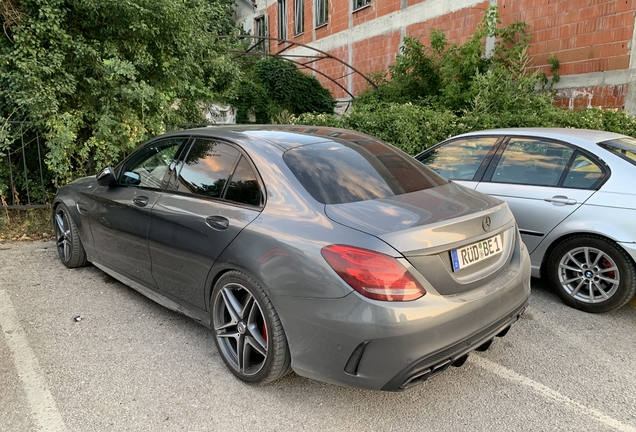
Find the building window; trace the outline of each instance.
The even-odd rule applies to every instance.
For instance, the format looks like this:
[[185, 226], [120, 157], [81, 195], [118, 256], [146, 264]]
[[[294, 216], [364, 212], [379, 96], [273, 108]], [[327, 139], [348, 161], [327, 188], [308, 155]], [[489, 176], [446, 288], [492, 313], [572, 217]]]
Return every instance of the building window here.
[[371, 0], [353, 0], [354, 4], [353, 5], [354, 12], [356, 10], [364, 7], [371, 4]]
[[[263, 15], [254, 19], [254, 35], [259, 36], [268, 37], [268, 23], [267, 16]], [[254, 43], [256, 45], [256, 49], [260, 51], [268, 51], [269, 41], [263, 39], [255, 38]]]
[[287, 4], [286, 0], [278, 0], [278, 39], [287, 39]]
[[327, 24], [328, 20], [328, 0], [315, 0], [315, 5], [316, 9], [315, 13], [316, 17], [316, 27], [323, 26], [321, 25]]
[[294, 0], [295, 7], [294, 10], [294, 27], [295, 35], [298, 35], [304, 32], [304, 0]]

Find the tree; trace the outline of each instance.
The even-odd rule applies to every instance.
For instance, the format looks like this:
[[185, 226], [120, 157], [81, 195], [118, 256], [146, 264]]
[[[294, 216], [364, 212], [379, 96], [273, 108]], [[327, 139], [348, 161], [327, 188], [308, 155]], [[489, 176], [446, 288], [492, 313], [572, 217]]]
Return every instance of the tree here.
[[198, 122], [202, 121], [201, 106], [232, 85], [241, 73], [224, 54], [228, 39], [218, 39], [217, 35], [237, 33], [232, 17], [233, 0], [0, 0], [0, 11], [4, 33], [0, 42], [0, 117], [32, 121], [47, 138], [48, 153], [45, 161], [59, 182], [67, 181], [79, 174], [91, 173], [101, 166], [118, 160], [145, 139], [181, 122]]
[[314, 76], [301, 72], [295, 65], [287, 61], [272, 57], [264, 57], [253, 63], [245, 62], [245, 75], [228, 94], [227, 101], [237, 108], [237, 123], [249, 123], [248, 114], [253, 113], [257, 123], [268, 123], [272, 122], [285, 111], [290, 114], [297, 115], [314, 112], [319, 113], [333, 113], [335, 102], [329, 90], [322, 86]]

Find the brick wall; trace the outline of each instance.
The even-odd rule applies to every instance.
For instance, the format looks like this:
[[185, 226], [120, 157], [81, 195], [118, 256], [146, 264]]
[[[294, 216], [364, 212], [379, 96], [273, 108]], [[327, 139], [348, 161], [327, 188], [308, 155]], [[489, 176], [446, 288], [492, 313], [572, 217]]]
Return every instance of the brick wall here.
[[[558, 58], [560, 65], [559, 73], [566, 79], [568, 75], [573, 75], [622, 70], [629, 68], [631, 42], [634, 31], [634, 11], [636, 7], [636, 0], [499, 0], [499, 10], [503, 25], [516, 21], [527, 22], [529, 34], [533, 37], [529, 53], [533, 66], [549, 74], [548, 58], [554, 55]], [[567, 88], [558, 90], [555, 104], [575, 109], [593, 106], [601, 106], [609, 108], [624, 108], [628, 85], [624, 84]]]
[[407, 26], [406, 34], [420, 39], [420, 41], [426, 45], [430, 45], [430, 33], [432, 29], [438, 29], [444, 31], [449, 41], [461, 44], [469, 40], [474, 33], [477, 25], [482, 19], [486, 10], [489, 6], [487, 0], [473, 7], [463, 9], [419, 23]]
[[[526, 21], [531, 38], [529, 53], [532, 66], [549, 74], [548, 58], [554, 55], [559, 59], [562, 79], [557, 91], [557, 105], [573, 108], [592, 106], [624, 107], [629, 97], [629, 86], [632, 74], [628, 73], [634, 27], [635, 0], [498, 0], [500, 19], [504, 25], [517, 21]], [[351, 12], [351, 0], [329, 0], [329, 24], [314, 29], [314, 0], [305, 0], [305, 33], [294, 37], [293, 24], [294, 0], [287, 0], [288, 38], [301, 43], [312, 44], [347, 62], [363, 73], [385, 70], [393, 63], [398, 52], [403, 35], [415, 36], [426, 44], [430, 43], [430, 31], [434, 28], [443, 30], [450, 41], [462, 44], [470, 38], [488, 6], [490, 1], [475, 2], [470, 0], [372, 0], [370, 6]], [[366, 87], [365, 79], [355, 74], [349, 79], [350, 70], [334, 60], [322, 60], [313, 64], [355, 94]], [[277, 2], [266, 0], [268, 5], [266, 9], [270, 17], [270, 35], [277, 36]], [[346, 97], [346, 92], [325, 78], [317, 76], [333, 93], [335, 97]], [[617, 78], [616, 74], [605, 82], [603, 76], [613, 73], [626, 72]], [[578, 77], [575, 85], [567, 87], [568, 77]], [[284, 47], [271, 45], [274, 51]]]
[[516, 21], [527, 22], [529, 33], [533, 38], [529, 53], [535, 66], [548, 71], [547, 59], [555, 54], [561, 63], [560, 71], [562, 75], [578, 74], [623, 69], [629, 67], [630, 44], [634, 30], [634, 9], [636, 9], [636, 0], [499, 0], [500, 17], [504, 25]]

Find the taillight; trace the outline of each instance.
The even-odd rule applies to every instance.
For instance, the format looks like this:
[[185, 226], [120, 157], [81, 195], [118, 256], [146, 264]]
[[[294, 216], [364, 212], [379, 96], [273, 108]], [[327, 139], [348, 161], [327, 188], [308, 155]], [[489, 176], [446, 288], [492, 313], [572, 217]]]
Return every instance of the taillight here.
[[413, 276], [401, 263], [391, 256], [368, 250], [346, 245], [331, 245], [322, 248], [321, 254], [338, 275], [357, 292], [371, 299], [385, 301], [410, 301], [421, 297], [426, 294], [425, 290]]

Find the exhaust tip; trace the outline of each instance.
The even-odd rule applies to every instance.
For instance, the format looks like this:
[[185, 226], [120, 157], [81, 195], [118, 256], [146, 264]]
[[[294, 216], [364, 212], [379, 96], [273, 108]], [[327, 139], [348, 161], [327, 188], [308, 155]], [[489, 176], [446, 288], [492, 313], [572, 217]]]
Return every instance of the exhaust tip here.
[[497, 334], [496, 337], [501, 337], [505, 336], [508, 332], [510, 330], [511, 326], [509, 325]]
[[451, 366], [456, 367], [462, 367], [468, 358], [468, 354], [464, 354], [464, 355], [456, 359], [451, 365]]
[[477, 351], [478, 351], [482, 352], [487, 350], [491, 345], [493, 341], [493, 339], [490, 339], [475, 349]]

